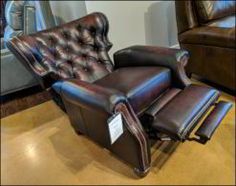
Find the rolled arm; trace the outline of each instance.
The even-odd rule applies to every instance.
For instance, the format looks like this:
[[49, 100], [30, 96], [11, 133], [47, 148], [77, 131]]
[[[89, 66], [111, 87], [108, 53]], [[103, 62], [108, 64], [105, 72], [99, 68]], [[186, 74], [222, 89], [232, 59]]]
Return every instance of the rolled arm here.
[[63, 81], [59, 81], [53, 84], [53, 89], [65, 99], [75, 104], [85, 108], [91, 109], [95, 109], [100, 111], [107, 112], [111, 114], [114, 113], [115, 106], [119, 103], [128, 101], [126, 99], [126, 98], [123, 93], [120, 92], [116, 90], [107, 88], [93, 84], [78, 80], [74, 79], [70, 79], [72, 80]]
[[[121, 113], [124, 119], [124, 127], [126, 128], [124, 131], [125, 135], [121, 136], [120, 142], [114, 146], [109, 146], [109, 148], [119, 156], [125, 160], [133, 164], [137, 168], [145, 174], [149, 171], [150, 165], [150, 148], [147, 136], [139, 120], [134, 112], [132, 108], [129, 104], [124, 94], [116, 90], [107, 88], [75, 79], [71, 79], [73, 80], [59, 81], [53, 84], [53, 89], [65, 99], [66, 101], [83, 108], [92, 109], [96, 112], [106, 112], [110, 114]], [[129, 153], [131, 153], [133, 157], [131, 161], [128, 155], [119, 149], [129, 149]], [[99, 130], [107, 131], [106, 125], [100, 125]], [[93, 130], [91, 133], [95, 134], [98, 136], [97, 132], [92, 129], [88, 125], [86, 130]], [[133, 147], [128, 145], [133, 142]], [[128, 142], [123, 140], [129, 140]]]
[[138, 66], [161, 66], [166, 67], [172, 70], [173, 74], [173, 80], [176, 85], [181, 88], [183, 88], [187, 86], [191, 83], [187, 76], [185, 72], [184, 67], [187, 63], [189, 56], [188, 52], [185, 50], [160, 47], [148, 46], [132, 46], [118, 51], [114, 54], [114, 58], [115, 68], [127, 67]]

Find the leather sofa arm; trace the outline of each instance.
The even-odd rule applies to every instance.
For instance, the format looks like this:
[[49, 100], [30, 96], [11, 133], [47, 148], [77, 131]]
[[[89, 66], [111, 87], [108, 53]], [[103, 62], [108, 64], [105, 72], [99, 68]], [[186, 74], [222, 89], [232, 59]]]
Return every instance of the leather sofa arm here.
[[185, 72], [184, 67], [187, 63], [189, 56], [188, 52], [185, 50], [160, 47], [148, 46], [132, 46], [127, 48], [126, 48], [116, 52], [114, 56], [115, 69], [123, 67], [142, 66], [161, 66], [166, 67], [171, 69], [173, 73], [173, 81], [176, 86], [180, 88], [183, 88], [191, 84], [191, 83]]
[[75, 79], [72, 79], [64, 81], [59, 81], [53, 84], [53, 88], [57, 93], [61, 95], [62, 98], [68, 100], [68, 101], [73, 103], [84, 108], [92, 109], [98, 111], [98, 110], [104, 112], [104, 111], [110, 114], [113, 114], [115, 110], [115, 106], [119, 103], [123, 102], [127, 102], [127, 100], [123, 93], [120, 92], [116, 90], [107, 88], [86, 82], [79, 80]]

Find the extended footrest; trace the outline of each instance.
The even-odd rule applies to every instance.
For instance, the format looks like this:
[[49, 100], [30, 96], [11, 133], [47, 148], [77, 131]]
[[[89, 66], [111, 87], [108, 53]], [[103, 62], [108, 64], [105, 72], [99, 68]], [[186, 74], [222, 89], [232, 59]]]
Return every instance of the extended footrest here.
[[[216, 104], [216, 102], [219, 96], [219, 92], [213, 88], [197, 85], [191, 85], [183, 90], [178, 91], [174, 90], [170, 90], [170, 93], [165, 93], [165, 95], [158, 100], [145, 113], [149, 118], [152, 129], [158, 134], [159, 133], [168, 135], [171, 139], [176, 140], [182, 141], [189, 140], [194, 140], [200, 143], [204, 144], [209, 140], [220, 123], [229, 110], [232, 104], [225, 102], [221, 101]], [[197, 138], [189, 138], [190, 134], [196, 126], [202, 117], [207, 113], [211, 106], [215, 107], [211, 112], [206, 118], [195, 134]], [[164, 99], [164, 102], [160, 101]]]
[[232, 104], [224, 101], [219, 101], [221, 102], [217, 103], [215, 107], [212, 111], [206, 118], [202, 124], [194, 134], [200, 138], [195, 138], [195, 140], [203, 144], [205, 144], [209, 139], [210, 141], [211, 137], [218, 126], [228, 112], [232, 106]]

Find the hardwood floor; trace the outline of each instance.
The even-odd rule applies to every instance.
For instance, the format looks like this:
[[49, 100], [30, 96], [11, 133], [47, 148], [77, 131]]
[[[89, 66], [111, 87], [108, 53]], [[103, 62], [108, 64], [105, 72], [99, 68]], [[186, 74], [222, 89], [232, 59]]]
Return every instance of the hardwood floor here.
[[51, 99], [51, 95], [46, 91], [41, 89], [41, 87], [37, 86], [31, 88], [14, 93], [5, 96], [1, 96], [1, 118], [3, 118], [10, 115], [15, 113], [29, 108], [45, 102]]

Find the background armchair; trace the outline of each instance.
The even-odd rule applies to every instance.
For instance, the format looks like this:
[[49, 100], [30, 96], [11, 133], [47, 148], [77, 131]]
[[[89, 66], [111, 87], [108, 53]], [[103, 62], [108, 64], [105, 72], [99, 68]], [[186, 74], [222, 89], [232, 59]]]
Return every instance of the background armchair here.
[[[120, 158], [133, 166], [136, 173], [140, 176], [146, 175], [150, 168], [151, 159], [149, 139], [154, 136], [156, 140], [163, 140], [163, 135], [177, 141], [194, 140], [203, 144], [208, 141], [229, 109], [231, 105], [225, 102], [216, 103], [220, 92], [211, 88], [191, 84], [184, 71], [188, 58], [188, 51], [148, 46], [133, 46], [116, 52], [114, 56], [114, 66], [109, 57], [108, 52], [112, 45], [108, 39], [108, 20], [102, 13], [93, 13], [75, 21], [47, 30], [26, 36], [21, 36], [10, 40], [7, 44], [9, 48], [23, 64], [31, 70], [39, 80], [43, 87], [53, 91], [58, 99], [64, 101], [58, 105], [64, 105], [72, 125], [76, 132], [87, 136], [102, 146], [108, 149]], [[122, 130], [120, 137], [113, 141], [108, 123], [118, 114], [122, 115]], [[196, 126], [199, 119], [204, 116], [206, 112], [211, 106], [215, 107], [196, 134], [199, 138], [190, 138], [189, 135]]]
[[49, 1], [7, 1], [5, 9], [5, 15], [7, 23], [4, 33], [4, 39], [5, 43], [11, 39], [15, 36], [17, 36], [25, 34], [29, 34], [42, 30], [56, 26], [56, 23], [50, 7]]
[[7, 1], [6, 4], [5, 9], [6, 27], [4, 33], [4, 39], [1, 38], [1, 96], [17, 91], [27, 88], [31, 87], [38, 84], [38, 82], [31, 73], [31, 72], [26, 69], [5, 46], [6, 43], [14, 37], [22, 35], [26, 35], [48, 28], [56, 26], [56, 23], [52, 14], [50, 6], [49, 1]]
[[235, 68], [236, 70], [235, 61], [236, 61], [235, 56], [235, 19], [236, 1], [225, 1], [221, 0], [211, 1], [196, 1], [190, 0], [188, 1], [175, 1], [176, 9], [176, 14], [178, 30], [178, 37], [181, 48], [188, 50], [191, 56], [190, 60], [186, 68], [187, 74], [192, 74], [192, 73], [225, 87], [235, 92], [236, 89], [235, 84]]

